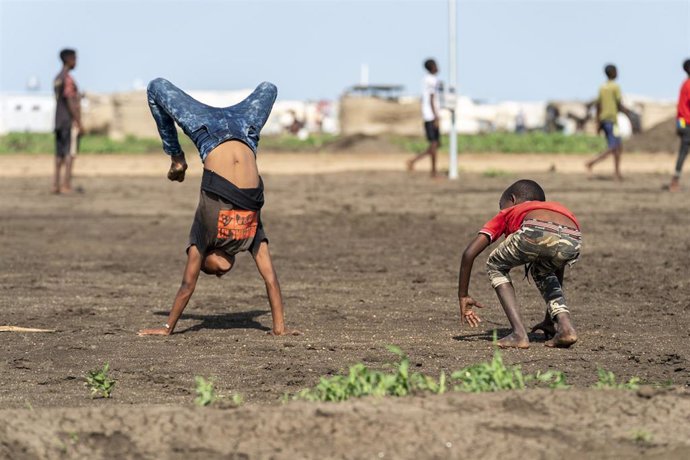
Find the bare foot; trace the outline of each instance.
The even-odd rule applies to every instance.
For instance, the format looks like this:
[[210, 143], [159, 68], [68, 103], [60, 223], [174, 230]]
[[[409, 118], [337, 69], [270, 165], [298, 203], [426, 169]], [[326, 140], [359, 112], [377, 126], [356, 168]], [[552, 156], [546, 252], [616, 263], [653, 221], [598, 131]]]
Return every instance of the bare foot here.
[[51, 193], [54, 194], [60, 194], [60, 188], [57, 186], [53, 186], [51, 190]]
[[548, 347], [557, 348], [568, 348], [577, 342], [578, 338], [574, 330], [570, 333], [565, 333], [557, 332], [553, 338], [545, 342], [544, 345]]
[[549, 317], [549, 320], [545, 320], [533, 326], [530, 332], [534, 333], [538, 331], [543, 331], [545, 340], [552, 339], [556, 335], [556, 331], [555, 327], [553, 323]]
[[284, 331], [279, 332], [273, 331], [269, 331], [266, 333], [267, 335], [278, 336], [287, 336], [289, 335], [294, 336], [298, 336], [303, 335], [303, 333], [297, 330], [287, 329], [282, 330]]
[[73, 191], [72, 188], [70, 186], [62, 186], [60, 189], [60, 193], [67, 194], [73, 193], [71, 192]]
[[587, 176], [590, 178], [592, 178], [593, 174], [593, 165], [590, 163], [586, 163], [585, 166], [587, 172]]
[[504, 349], [509, 348], [528, 349], [530, 345], [527, 337], [523, 337], [517, 336], [514, 332], [497, 341], [497, 347]]
[[183, 182], [185, 177], [185, 173], [188, 167], [183, 155], [180, 159], [172, 158], [172, 162], [169, 170], [167, 174], [167, 178], [172, 181]]
[[615, 174], [617, 175], [614, 175], [614, 181], [617, 182], [623, 182], [623, 176], [619, 174]]
[[413, 160], [408, 160], [406, 163], [406, 168], [408, 172], [412, 172], [414, 168], [414, 164]]

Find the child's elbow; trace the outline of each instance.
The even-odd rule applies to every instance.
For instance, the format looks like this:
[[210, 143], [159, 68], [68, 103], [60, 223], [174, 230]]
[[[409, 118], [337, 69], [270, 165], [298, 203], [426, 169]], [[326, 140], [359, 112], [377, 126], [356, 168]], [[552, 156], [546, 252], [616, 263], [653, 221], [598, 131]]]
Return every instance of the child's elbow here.
[[265, 283], [268, 288], [274, 288], [279, 286], [278, 280], [276, 275], [275, 274], [271, 274], [264, 277], [264, 279]]
[[195, 289], [195, 283], [193, 282], [183, 281], [181, 285], [179, 290], [181, 294], [188, 296], [192, 295]]
[[467, 247], [469, 248], [466, 248], [462, 255], [462, 264], [469, 264], [473, 263], [474, 259], [475, 259], [477, 254], [470, 248], [472, 247]]

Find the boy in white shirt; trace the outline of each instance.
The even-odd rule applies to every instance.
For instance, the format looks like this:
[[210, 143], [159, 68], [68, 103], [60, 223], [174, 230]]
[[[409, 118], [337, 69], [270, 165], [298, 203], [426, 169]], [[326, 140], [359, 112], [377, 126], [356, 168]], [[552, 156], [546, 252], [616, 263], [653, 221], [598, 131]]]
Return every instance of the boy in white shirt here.
[[412, 171], [416, 162], [429, 154], [431, 158], [431, 176], [436, 177], [437, 152], [440, 145], [440, 133], [439, 129], [440, 115], [440, 101], [442, 84], [436, 75], [438, 74], [438, 66], [434, 59], [426, 59], [424, 66], [428, 73], [423, 79], [422, 94], [422, 102], [421, 107], [426, 137], [429, 142], [429, 148], [407, 162], [408, 171]]

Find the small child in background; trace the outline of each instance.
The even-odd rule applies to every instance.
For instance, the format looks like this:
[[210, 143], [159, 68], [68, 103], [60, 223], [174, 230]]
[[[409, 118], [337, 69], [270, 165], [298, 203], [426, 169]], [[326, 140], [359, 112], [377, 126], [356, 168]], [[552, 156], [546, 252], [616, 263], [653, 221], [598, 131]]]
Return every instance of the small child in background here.
[[519, 312], [519, 308], [509, 272], [514, 267], [526, 265], [547, 305], [545, 320], [534, 326], [532, 332], [539, 330], [545, 332], [546, 346], [567, 348], [577, 341], [576, 332], [572, 324], [562, 289], [565, 266], [574, 264], [579, 257], [582, 239], [578, 223], [573, 213], [560, 203], [546, 201], [543, 189], [533, 180], [519, 180], [504, 191], [499, 202], [500, 212], [482, 227], [477, 237], [471, 242], [463, 253], [459, 275], [459, 298], [461, 313], [461, 322], [466, 322], [472, 327], [477, 327], [481, 321], [472, 307], [484, 307], [473, 299], [468, 292], [473, 262], [480, 253], [503, 234], [507, 237], [490, 255], [487, 262], [487, 269], [490, 281], [511, 324], [512, 333], [497, 342], [500, 348], [529, 348], [529, 340]]
[[605, 159], [608, 155], [613, 155], [614, 161], [614, 179], [618, 181], [622, 181], [622, 176], [620, 170], [620, 165], [623, 149], [622, 141], [620, 135], [618, 124], [618, 111], [622, 112], [629, 116], [630, 112], [622, 103], [622, 98], [620, 86], [615, 81], [618, 75], [616, 66], [611, 64], [607, 64], [604, 71], [609, 80], [600, 87], [598, 97], [596, 101], [596, 111], [597, 123], [599, 131], [603, 133], [607, 141], [607, 149], [586, 163], [587, 172], [591, 174], [594, 165]]

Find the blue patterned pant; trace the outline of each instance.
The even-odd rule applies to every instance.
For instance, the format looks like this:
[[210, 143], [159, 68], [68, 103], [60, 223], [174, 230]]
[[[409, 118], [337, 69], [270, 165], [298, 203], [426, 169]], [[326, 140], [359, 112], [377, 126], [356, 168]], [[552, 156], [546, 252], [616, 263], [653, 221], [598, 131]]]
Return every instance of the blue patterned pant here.
[[262, 82], [246, 99], [235, 105], [223, 108], [212, 107], [198, 101], [168, 81], [162, 78], [156, 78], [150, 82], [147, 88], [148, 103], [162, 141], [164, 151], [169, 155], [178, 155], [182, 153], [175, 124], [179, 125], [183, 132], [192, 139], [200, 154], [202, 162], [215, 147], [228, 140], [237, 140], [243, 142], [256, 154], [260, 132], [267, 120], [277, 96], [277, 87], [269, 82]]

